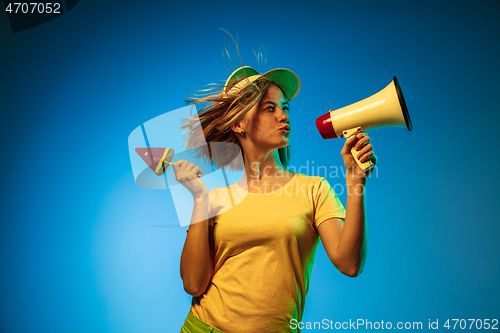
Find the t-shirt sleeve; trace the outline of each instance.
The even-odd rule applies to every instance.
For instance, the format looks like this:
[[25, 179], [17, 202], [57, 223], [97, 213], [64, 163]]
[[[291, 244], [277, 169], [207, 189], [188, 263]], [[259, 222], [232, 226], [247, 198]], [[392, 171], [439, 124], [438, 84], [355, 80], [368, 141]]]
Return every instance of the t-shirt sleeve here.
[[317, 189], [316, 193], [313, 193], [314, 207], [314, 227], [318, 230], [319, 225], [325, 221], [331, 218], [338, 218], [345, 219], [345, 210], [340, 200], [333, 190], [333, 189], [325, 178], [321, 178], [318, 186], [316, 187]]

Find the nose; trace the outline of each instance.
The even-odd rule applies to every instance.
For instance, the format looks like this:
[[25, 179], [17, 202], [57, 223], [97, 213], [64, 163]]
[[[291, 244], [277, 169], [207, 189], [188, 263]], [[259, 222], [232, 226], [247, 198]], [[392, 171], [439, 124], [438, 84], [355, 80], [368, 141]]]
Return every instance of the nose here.
[[280, 111], [278, 115], [278, 120], [281, 122], [287, 122], [289, 117], [288, 113], [285, 111], [280, 107], [279, 108]]

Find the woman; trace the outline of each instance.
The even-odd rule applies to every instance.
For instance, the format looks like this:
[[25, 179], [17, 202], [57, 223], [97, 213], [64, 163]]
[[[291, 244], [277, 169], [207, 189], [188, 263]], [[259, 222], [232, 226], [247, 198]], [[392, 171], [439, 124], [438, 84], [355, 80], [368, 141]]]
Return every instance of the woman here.
[[[185, 127], [191, 129], [187, 142], [188, 148], [197, 147], [205, 137], [207, 142], [226, 142], [234, 144], [218, 151], [199, 147], [199, 154], [212, 159], [218, 167], [244, 168], [244, 178], [230, 187], [209, 191], [199, 176], [201, 169], [186, 161], [178, 161], [172, 164], [176, 177], [193, 195], [194, 203], [191, 223], [181, 256], [181, 276], [186, 292], [193, 296], [192, 308], [180, 332], [253, 332], [295, 332], [300, 331], [292, 323], [301, 321], [317, 244], [320, 238], [331, 262], [344, 274], [353, 278], [362, 272], [365, 260], [367, 241], [365, 227], [364, 188], [368, 174], [360, 169], [351, 154], [352, 146], [360, 151], [358, 157], [362, 162], [370, 159], [376, 163], [369, 137], [361, 133], [346, 141], [341, 153], [347, 170], [346, 183], [348, 196], [346, 212], [326, 180], [320, 177], [310, 177], [287, 170], [289, 156], [290, 127], [289, 103], [300, 91], [300, 81], [294, 73], [285, 69], [277, 69], [261, 75], [249, 67], [243, 67], [233, 72], [220, 92], [190, 102], [209, 102], [200, 111], [197, 118], [189, 120]], [[224, 193], [229, 193], [231, 201], [222, 199]], [[236, 158], [241, 151], [243, 164]], [[200, 121], [202, 126], [195, 126]]]

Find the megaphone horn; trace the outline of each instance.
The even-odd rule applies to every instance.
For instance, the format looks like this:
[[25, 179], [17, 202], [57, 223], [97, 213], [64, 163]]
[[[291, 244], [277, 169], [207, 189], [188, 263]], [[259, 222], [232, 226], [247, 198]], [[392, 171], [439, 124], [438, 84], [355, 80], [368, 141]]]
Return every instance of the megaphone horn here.
[[[323, 139], [332, 139], [342, 137], [348, 139], [359, 131], [366, 130], [378, 127], [393, 126], [406, 126], [409, 131], [413, 129], [408, 111], [398, 79], [394, 76], [393, 81], [383, 89], [377, 93], [356, 103], [347, 106], [333, 111], [332, 110], [316, 119], [316, 125]], [[362, 163], [356, 158], [356, 152], [353, 147], [352, 153], [357, 163], [363, 170], [367, 170], [374, 165], [369, 161]]]

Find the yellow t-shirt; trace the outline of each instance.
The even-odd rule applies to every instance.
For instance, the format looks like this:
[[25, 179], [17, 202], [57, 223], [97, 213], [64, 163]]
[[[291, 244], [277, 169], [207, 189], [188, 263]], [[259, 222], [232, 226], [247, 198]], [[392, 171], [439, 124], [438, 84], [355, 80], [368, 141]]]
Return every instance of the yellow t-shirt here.
[[[326, 179], [319, 177], [310, 177], [296, 173], [290, 181], [280, 189], [269, 193], [251, 194], [243, 190], [237, 183], [229, 187], [212, 190], [209, 194], [211, 219], [209, 223], [214, 227], [214, 274], [205, 294], [193, 298], [191, 310], [197, 318], [227, 333], [268, 333], [297, 332], [290, 328], [290, 320], [295, 319], [301, 322], [312, 268], [319, 239], [317, 228], [324, 221], [332, 217], [345, 218], [345, 210]], [[228, 210], [228, 194], [237, 205]]]

